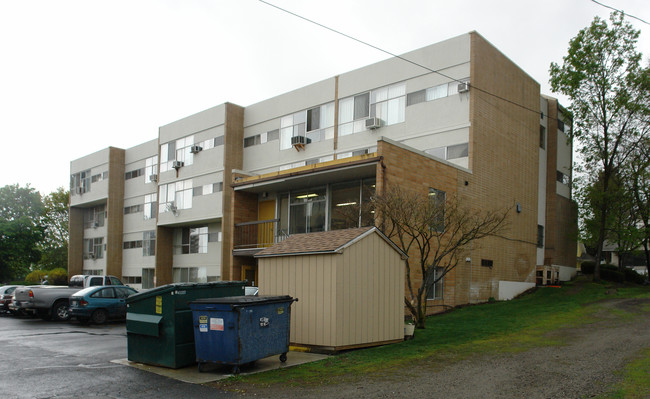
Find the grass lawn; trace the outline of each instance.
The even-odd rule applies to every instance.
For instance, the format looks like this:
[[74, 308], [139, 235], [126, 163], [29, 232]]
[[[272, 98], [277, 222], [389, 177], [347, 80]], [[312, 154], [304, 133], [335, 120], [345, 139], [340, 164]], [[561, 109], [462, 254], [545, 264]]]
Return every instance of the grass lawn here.
[[[598, 310], [597, 301], [604, 299], [638, 297], [650, 297], [650, 287], [613, 285], [607, 283], [597, 284], [582, 280], [565, 284], [562, 288], [539, 288], [535, 292], [510, 301], [463, 307], [442, 315], [430, 317], [425, 330], [416, 330], [414, 340], [380, 347], [351, 351], [314, 363], [252, 375], [234, 377], [216, 384], [224, 388], [235, 387], [240, 384], [316, 385], [349, 381], [374, 373], [380, 375], [399, 370], [401, 365], [420, 360], [437, 360], [454, 361], [479, 353], [523, 351], [536, 346], [561, 345], [548, 332], [564, 327], [578, 326], [594, 320], [593, 314]], [[635, 385], [636, 368], [628, 373], [631, 385]], [[646, 357], [638, 361], [648, 370], [650, 360]]]

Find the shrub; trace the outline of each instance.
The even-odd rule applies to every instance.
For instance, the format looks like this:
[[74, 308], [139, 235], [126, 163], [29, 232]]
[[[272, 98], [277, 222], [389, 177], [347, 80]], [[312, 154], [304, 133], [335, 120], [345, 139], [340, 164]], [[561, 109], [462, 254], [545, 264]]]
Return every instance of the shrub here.
[[66, 285], [68, 282], [67, 270], [63, 268], [56, 268], [48, 272], [48, 284], [55, 285]]
[[45, 271], [39, 270], [35, 270], [31, 272], [25, 277], [25, 283], [30, 284], [40, 284], [47, 274]]
[[645, 277], [634, 270], [633, 269], [625, 268], [624, 271], [625, 281], [634, 282], [632, 283], [640, 284], [644, 284], [645, 280]]
[[581, 265], [581, 270], [583, 274], [592, 274], [594, 273], [595, 263], [594, 261], [583, 261]]
[[625, 275], [624, 273], [617, 270], [613, 270], [610, 268], [602, 268], [600, 275], [603, 280], [622, 283], [625, 281]]

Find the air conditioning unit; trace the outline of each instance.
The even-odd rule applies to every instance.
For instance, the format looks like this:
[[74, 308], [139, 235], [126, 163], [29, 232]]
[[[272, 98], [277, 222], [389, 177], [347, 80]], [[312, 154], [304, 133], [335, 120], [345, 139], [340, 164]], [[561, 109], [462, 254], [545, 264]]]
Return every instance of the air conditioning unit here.
[[301, 145], [303, 146], [311, 142], [311, 140], [304, 136], [293, 136], [291, 139], [291, 144], [295, 146], [297, 145]]
[[75, 189], [75, 193], [78, 194], [82, 194], [82, 187], [76, 187]]
[[184, 162], [182, 161], [173, 161], [172, 166], [175, 169], [179, 169], [184, 166]]
[[376, 117], [372, 117], [365, 120], [365, 125], [366, 129], [372, 129], [370, 130], [376, 129], [381, 127], [381, 119]]
[[93, 221], [92, 223], [92, 227], [95, 228], [99, 227], [99, 222], [97, 221]]
[[198, 145], [194, 145], [190, 147], [190, 152], [194, 154], [198, 153], [198, 152], [202, 151], [202, 147]]
[[470, 87], [469, 82], [462, 82], [458, 84], [458, 89], [456, 90], [460, 93], [468, 92]]
[[153, 174], [149, 176], [150, 181], [153, 182], [157, 182], [158, 180], [158, 176], [157, 174]]
[[87, 256], [88, 259], [95, 259], [95, 254], [93, 253], [89, 253]]

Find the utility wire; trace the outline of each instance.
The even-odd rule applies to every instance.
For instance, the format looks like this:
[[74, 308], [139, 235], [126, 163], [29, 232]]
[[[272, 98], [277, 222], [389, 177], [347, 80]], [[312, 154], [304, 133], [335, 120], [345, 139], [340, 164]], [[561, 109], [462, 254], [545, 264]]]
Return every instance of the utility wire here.
[[[460, 83], [465, 83], [460, 80], [449, 76], [443, 73], [438, 70], [434, 70], [428, 67], [391, 52], [342, 32], [310, 19], [288, 10], [263, 0], [258, 0], [260, 2], [286, 13], [335, 33], [382, 52], [391, 56], [402, 60], [406, 62], [424, 69], [432, 73], [434, 73], [451, 80]], [[535, 113], [539, 115], [541, 111], [527, 107], [523, 105], [480, 88], [474, 85], [470, 81], [470, 87], [481, 92], [521, 108]], [[551, 119], [560, 120], [556, 118], [552, 118], [545, 114], [544, 117]]]
[[595, 0], [591, 0], [592, 2], [597, 4], [601, 6], [615, 11], [620, 13], [624, 15], [635, 19], [643, 23], [650, 25], [650, 23], [640, 18], [630, 14], [626, 13], [623, 11], [607, 5]]

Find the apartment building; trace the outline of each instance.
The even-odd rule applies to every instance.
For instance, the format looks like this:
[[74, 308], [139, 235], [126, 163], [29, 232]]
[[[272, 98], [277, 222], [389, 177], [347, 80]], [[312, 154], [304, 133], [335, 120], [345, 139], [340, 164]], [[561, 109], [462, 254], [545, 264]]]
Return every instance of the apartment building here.
[[257, 253], [291, 235], [373, 225], [375, 215], [363, 205], [373, 196], [398, 185], [438, 199], [454, 196], [475, 209], [514, 209], [508, 216], [509, 229], [498, 237], [490, 237], [473, 247], [457, 268], [437, 284], [430, 298], [432, 309], [502, 297], [507, 286], [518, 292], [535, 283], [539, 268], [552, 268], [564, 281], [575, 274], [575, 243], [576, 213], [571, 200], [572, 147], [569, 140], [570, 118], [554, 98], [540, 95], [540, 85], [475, 31], [402, 55], [425, 68], [395, 57], [244, 107], [226, 103], [160, 127], [158, 139], [127, 149], [109, 148], [71, 162], [71, 204], [69, 273], [107, 273], [122, 276], [132, 285], [144, 288], [173, 282], [245, 279], [258, 284]]

